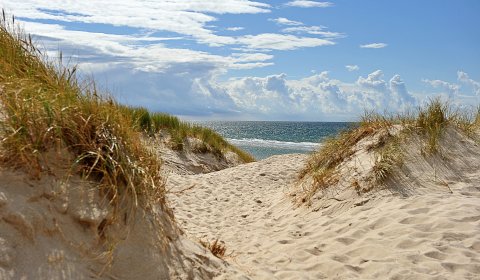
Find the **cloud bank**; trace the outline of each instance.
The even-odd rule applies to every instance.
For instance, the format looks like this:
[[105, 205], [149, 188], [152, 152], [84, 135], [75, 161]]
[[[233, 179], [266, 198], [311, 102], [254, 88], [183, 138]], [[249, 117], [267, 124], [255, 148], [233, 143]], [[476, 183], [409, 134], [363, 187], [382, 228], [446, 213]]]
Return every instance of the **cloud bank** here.
[[[176, 68], [164, 73], [151, 73], [147, 76], [136, 73], [131, 73], [125, 69], [115, 73], [115, 81], [126, 81], [117, 85], [121, 90], [121, 101], [141, 106], [145, 106], [153, 110], [170, 112], [194, 118], [222, 117], [222, 119], [293, 120], [328, 121], [336, 121], [355, 120], [366, 110], [375, 110], [386, 108], [395, 112], [417, 105], [418, 101], [407, 89], [405, 84], [399, 75], [395, 75], [388, 80], [384, 79], [383, 71], [377, 70], [364, 77], [360, 76], [354, 83], [348, 83], [330, 78], [326, 71], [301, 79], [289, 79], [286, 74], [271, 75], [263, 77], [246, 77], [232, 78], [222, 82], [213, 68], [209, 69], [204, 65], [198, 65], [198, 71], [192, 75], [182, 75], [183, 69]], [[141, 94], [127, 81], [126, 76], [136, 80], [143, 85]], [[184, 105], [188, 100], [188, 106]]]

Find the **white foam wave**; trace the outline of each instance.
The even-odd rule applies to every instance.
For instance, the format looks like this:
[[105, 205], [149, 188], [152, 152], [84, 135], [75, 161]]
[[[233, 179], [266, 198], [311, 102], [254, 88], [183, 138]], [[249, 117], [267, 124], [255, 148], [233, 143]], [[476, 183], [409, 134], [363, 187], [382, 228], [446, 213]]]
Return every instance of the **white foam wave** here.
[[291, 149], [306, 151], [313, 151], [317, 149], [320, 145], [319, 143], [307, 142], [297, 142], [279, 141], [275, 140], [255, 139], [246, 138], [240, 139], [232, 139], [228, 139], [228, 141], [233, 144], [239, 146], [262, 147], [270, 148]]

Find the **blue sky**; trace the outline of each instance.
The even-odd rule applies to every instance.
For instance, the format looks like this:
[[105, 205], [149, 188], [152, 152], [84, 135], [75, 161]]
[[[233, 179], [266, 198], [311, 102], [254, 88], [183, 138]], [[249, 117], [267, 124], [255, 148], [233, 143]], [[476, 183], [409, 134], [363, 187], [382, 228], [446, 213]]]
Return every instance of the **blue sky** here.
[[25, 31], [35, 35], [40, 45], [54, 58], [60, 49], [87, 75], [93, 74], [99, 84], [109, 90], [120, 102], [179, 115], [188, 119], [353, 121], [365, 110], [392, 111], [403, 110], [420, 105], [433, 96], [440, 96], [460, 106], [476, 106], [480, 101], [480, 0], [404, 0], [400, 1], [368, 0], [307, 1], [191, 0], [140, 1], [51, 1], [29, 0], [22, 1], [0, 0], [0, 5], [19, 19]]

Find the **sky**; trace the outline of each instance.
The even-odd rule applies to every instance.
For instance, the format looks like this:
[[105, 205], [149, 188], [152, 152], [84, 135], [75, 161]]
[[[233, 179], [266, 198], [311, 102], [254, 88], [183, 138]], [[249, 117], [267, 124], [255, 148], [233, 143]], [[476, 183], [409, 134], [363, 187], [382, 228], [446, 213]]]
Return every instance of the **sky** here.
[[66, 63], [78, 66], [83, 76], [94, 77], [98, 85], [110, 93], [121, 103], [145, 107], [152, 111], [174, 114], [188, 120], [280, 120], [303, 121], [354, 121], [366, 110], [394, 112], [406, 110], [419, 106], [437, 96], [463, 108], [479, 106], [480, 99], [480, 0], [343, 0], [321, 1], [294, 0], [262, 1], [236, 0], [93, 1], [25, 0], [0, 0], [0, 7], [13, 14], [26, 32], [32, 34], [37, 44], [54, 60], [61, 50]]

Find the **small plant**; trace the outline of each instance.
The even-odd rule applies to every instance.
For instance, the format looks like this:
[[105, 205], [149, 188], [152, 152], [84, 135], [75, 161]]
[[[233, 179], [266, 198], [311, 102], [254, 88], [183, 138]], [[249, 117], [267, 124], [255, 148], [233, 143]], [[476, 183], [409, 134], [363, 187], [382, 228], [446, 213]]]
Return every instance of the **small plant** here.
[[226, 249], [227, 251], [225, 244], [221, 241], [219, 241], [219, 239], [214, 240], [216, 241], [211, 242], [200, 240], [200, 244], [207, 249], [215, 256], [219, 258], [223, 258], [225, 257]]
[[373, 179], [372, 183], [376, 184], [381, 183], [399, 166], [400, 166], [403, 160], [403, 154], [401, 150], [399, 140], [398, 138], [394, 138], [394, 139], [385, 145], [386, 146], [381, 147], [377, 157], [376, 157], [372, 172]]
[[448, 121], [447, 115], [449, 111], [449, 107], [447, 103], [443, 103], [438, 99], [433, 99], [427, 106], [424, 110], [420, 109], [415, 123], [417, 130], [424, 134], [427, 138], [426, 146], [425, 146], [427, 154], [434, 153], [438, 151], [438, 143], [444, 128]]

